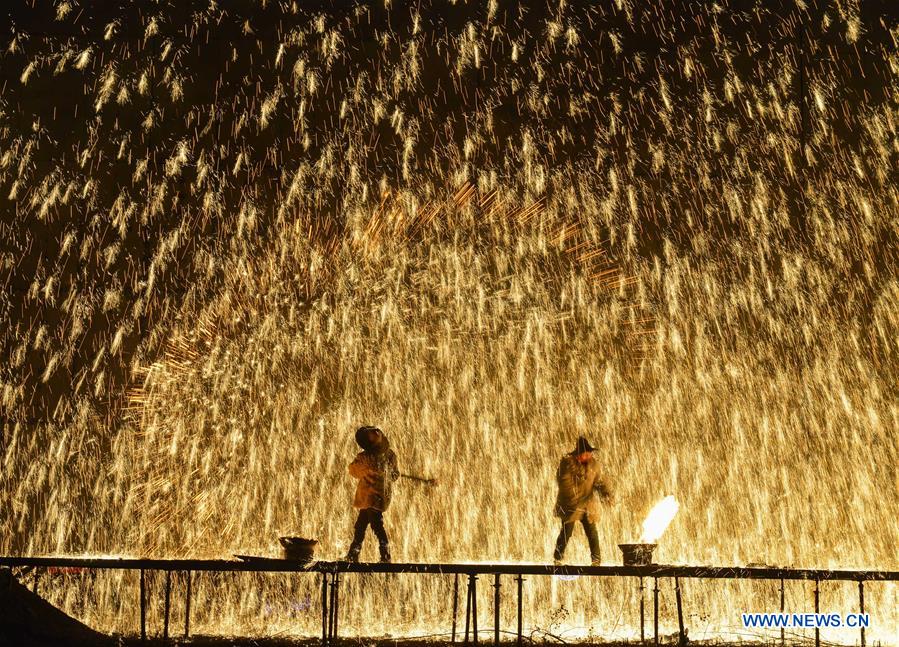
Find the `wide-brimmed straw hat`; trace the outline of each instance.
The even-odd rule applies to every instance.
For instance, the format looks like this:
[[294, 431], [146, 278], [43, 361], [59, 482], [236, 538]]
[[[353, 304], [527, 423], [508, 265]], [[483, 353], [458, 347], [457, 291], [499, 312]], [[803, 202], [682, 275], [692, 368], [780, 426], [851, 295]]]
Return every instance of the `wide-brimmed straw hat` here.
[[595, 451], [596, 448], [592, 446], [588, 440], [583, 436], [579, 436], [576, 442], [575, 454], [580, 454]]

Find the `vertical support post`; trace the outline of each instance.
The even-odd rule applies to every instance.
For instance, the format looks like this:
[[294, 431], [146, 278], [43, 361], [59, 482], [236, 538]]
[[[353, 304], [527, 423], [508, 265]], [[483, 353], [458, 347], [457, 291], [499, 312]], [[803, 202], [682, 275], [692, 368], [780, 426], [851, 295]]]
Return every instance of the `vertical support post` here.
[[38, 592], [38, 583], [40, 571], [38, 567], [34, 567], [34, 573], [32, 585], [32, 592], [37, 595]]
[[186, 589], [185, 612], [184, 637], [189, 637], [190, 627], [190, 619], [192, 595], [192, 571], [186, 571]]
[[331, 573], [329, 579], [329, 605], [328, 628], [328, 641], [329, 645], [333, 644], [333, 639], [334, 633], [333, 629], [334, 617], [334, 573]]
[[[862, 616], [865, 612], [864, 601], [864, 581], [860, 579], [858, 589], [859, 587], [859, 612]], [[861, 647], [865, 647], [866, 643], [865, 628], [863, 624], [864, 623], [860, 623], [860, 643]]]
[[[785, 609], [785, 589], [784, 580], [782, 577], [780, 580], [780, 613], [784, 615]], [[780, 631], [781, 635], [781, 645], [785, 647], [785, 628], [781, 627]]]
[[521, 647], [523, 638], [523, 576], [518, 573], [517, 578], [517, 647]]
[[329, 627], [328, 636], [329, 644], [334, 645], [336, 642], [338, 623], [338, 603], [339, 599], [338, 595], [339, 579], [339, 572], [332, 573], [330, 606], [329, 611]]
[[[819, 582], [816, 578], [815, 582], [814, 597], [815, 612], [817, 615], [820, 611], [819, 602], [820, 595], [819, 586]], [[820, 647], [820, 630], [816, 625], [815, 632], [815, 647]]]
[[466, 606], [465, 625], [465, 630], [464, 645], [469, 645], [469, 636], [471, 615], [472, 593], [472, 576], [469, 574], [467, 586]]
[[474, 645], [479, 645], [478, 630], [477, 599], [477, 577], [475, 573], [470, 576], [472, 595], [472, 619], [473, 641]]
[[494, 643], [495, 647], [499, 647], [500, 637], [500, 576], [498, 572], [494, 576]]
[[170, 600], [171, 600], [171, 571], [167, 570], [165, 573], [164, 607], [163, 639], [164, 642], [168, 642], [169, 632]]
[[333, 637], [335, 644], [338, 634], [338, 626], [339, 596], [340, 574], [335, 571], [334, 578], [334, 599], [333, 603], [334, 609], [334, 628]]
[[141, 640], [146, 642], [146, 575], [144, 569], [140, 569], [140, 626]]
[[322, 570], [321, 575], [321, 586], [322, 590], [321, 594], [322, 622], [322, 647], [326, 647], [328, 642], [329, 619], [328, 598], [328, 576], [326, 572]]
[[684, 626], [682, 607], [682, 602], [681, 591], [679, 583], [679, 578], [675, 576], [675, 585], [676, 603], [678, 620], [679, 638], [679, 642], [678, 640], [679, 647], [684, 647], [687, 645], [686, 632]]
[[455, 644], [456, 636], [458, 606], [459, 584], [459, 575], [457, 572], [454, 576], [452, 604], [452, 621], [451, 644]]
[[641, 575], [639, 579], [639, 612], [640, 634], [640, 642], [642, 645], [645, 641], [645, 613], [644, 584], [644, 579]]
[[654, 641], [655, 647], [659, 647], [659, 626], [658, 622], [659, 616], [659, 595], [658, 580], [657, 576], [654, 580]]

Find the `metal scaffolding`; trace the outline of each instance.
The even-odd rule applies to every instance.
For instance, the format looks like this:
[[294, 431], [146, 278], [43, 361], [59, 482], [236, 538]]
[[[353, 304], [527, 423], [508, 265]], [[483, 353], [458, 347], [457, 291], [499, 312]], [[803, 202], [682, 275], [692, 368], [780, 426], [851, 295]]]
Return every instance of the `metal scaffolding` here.
[[[194, 572], [305, 573], [319, 574], [321, 579], [322, 647], [337, 644], [341, 574], [372, 573], [454, 575], [453, 600], [452, 643], [456, 642], [456, 625], [459, 596], [459, 576], [467, 576], [464, 644], [478, 644], [477, 589], [478, 576], [493, 575], [494, 599], [494, 645], [500, 645], [500, 622], [501, 576], [514, 576], [517, 596], [517, 645], [521, 646], [523, 613], [522, 599], [524, 576], [554, 576], [631, 577], [639, 579], [641, 643], [645, 636], [643, 591], [645, 577], [653, 580], [653, 626], [654, 644], [659, 645], [659, 579], [673, 578], [677, 606], [679, 644], [686, 644], [686, 630], [684, 626], [680, 579], [774, 580], [780, 583], [781, 612], [784, 605], [784, 580], [811, 581], [815, 583], [814, 598], [817, 612], [821, 582], [845, 581], [858, 583], [859, 613], [864, 613], [864, 582], [899, 581], [899, 571], [814, 569], [765, 567], [730, 567], [663, 565], [633, 566], [560, 566], [536, 564], [394, 563], [353, 563], [342, 561], [320, 561], [308, 563], [272, 558], [256, 558], [249, 560], [195, 559], [153, 559], [90, 557], [0, 557], [0, 567], [23, 568], [34, 572], [33, 588], [36, 592], [40, 571], [51, 568], [78, 568], [90, 570], [131, 570], [140, 572], [140, 636], [146, 639], [146, 571], [155, 571], [165, 573], [164, 622], [163, 639], [168, 639], [172, 573], [183, 573], [185, 584], [185, 637], [190, 631], [191, 593]], [[860, 644], [865, 647], [865, 630], [860, 627]], [[816, 629], [815, 643], [820, 646], [820, 636]], [[786, 641], [782, 630], [780, 642]]]

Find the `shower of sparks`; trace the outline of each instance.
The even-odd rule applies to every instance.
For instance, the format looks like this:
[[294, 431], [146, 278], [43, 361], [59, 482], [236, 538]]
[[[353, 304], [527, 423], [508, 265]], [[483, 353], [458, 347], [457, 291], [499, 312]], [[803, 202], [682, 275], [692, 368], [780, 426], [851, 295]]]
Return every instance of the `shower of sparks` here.
[[[299, 0], [102, 3], [26, 1], [0, 33], [0, 351], [0, 509], [6, 511], [0, 553], [226, 557], [236, 552], [278, 552], [278, 534], [316, 537], [320, 558], [342, 557], [351, 534], [353, 429], [375, 423], [389, 434], [403, 470], [438, 477], [435, 489], [402, 482], [385, 520], [399, 561], [547, 562], [558, 527], [552, 512], [555, 467], [578, 435], [588, 436], [616, 496], [598, 523], [606, 561], [652, 503], [670, 491], [690, 514], [669, 529], [654, 558], [663, 562], [899, 568], [899, 24], [856, 1], [656, 2], [503, 2], [336, 3], [324, 13]], [[317, 632], [315, 613], [297, 616], [294, 606], [316, 592], [298, 577], [202, 575], [195, 580], [192, 628], [235, 633]], [[635, 636], [632, 582], [532, 579], [525, 605], [536, 636]], [[341, 631], [433, 634], [447, 626], [448, 583], [414, 577], [391, 580], [346, 578]], [[104, 574], [91, 581], [91, 605], [62, 579], [40, 583], [54, 602], [102, 629], [134, 631], [131, 574]], [[735, 609], [754, 609], [774, 594], [757, 583], [687, 583], [685, 596], [708, 638], [737, 632]], [[890, 643], [897, 632], [897, 586], [873, 584], [864, 593], [874, 619], [869, 639]], [[833, 611], [853, 611], [856, 591], [834, 585], [825, 592]], [[787, 596], [806, 611], [809, 593], [798, 582]], [[574, 540], [567, 558], [588, 561], [585, 545]], [[825, 638], [851, 642], [856, 636], [833, 631]]]
[[673, 520], [679, 509], [679, 505], [674, 496], [669, 495], [657, 503], [649, 513], [643, 523], [643, 533], [640, 540], [641, 543], [655, 543], [664, 533]]

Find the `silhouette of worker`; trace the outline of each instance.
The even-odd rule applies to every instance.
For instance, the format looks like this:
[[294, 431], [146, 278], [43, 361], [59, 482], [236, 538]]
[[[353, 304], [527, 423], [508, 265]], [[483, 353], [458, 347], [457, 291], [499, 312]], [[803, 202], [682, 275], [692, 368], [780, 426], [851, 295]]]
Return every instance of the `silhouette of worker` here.
[[388, 538], [383, 521], [383, 514], [389, 506], [393, 484], [399, 475], [396, 455], [390, 447], [387, 436], [377, 427], [363, 426], [356, 431], [355, 440], [362, 450], [349, 466], [349, 474], [358, 480], [353, 506], [359, 510], [354, 529], [354, 535], [346, 559], [352, 562], [358, 561], [366, 531], [370, 525], [379, 543], [380, 561], [386, 563], [391, 561]]
[[600, 553], [598, 535], [595, 523], [598, 517], [599, 507], [599, 499], [609, 499], [611, 494], [607, 484], [600, 476], [597, 463], [593, 456], [594, 447], [582, 436], [577, 439], [575, 450], [562, 458], [557, 471], [558, 494], [554, 514], [561, 519], [562, 525], [556, 544], [554, 555], [554, 561], [557, 565], [561, 564], [566, 547], [577, 523], [581, 523], [585, 531], [590, 549], [592, 565], [600, 564]]

